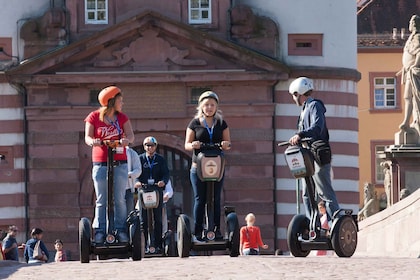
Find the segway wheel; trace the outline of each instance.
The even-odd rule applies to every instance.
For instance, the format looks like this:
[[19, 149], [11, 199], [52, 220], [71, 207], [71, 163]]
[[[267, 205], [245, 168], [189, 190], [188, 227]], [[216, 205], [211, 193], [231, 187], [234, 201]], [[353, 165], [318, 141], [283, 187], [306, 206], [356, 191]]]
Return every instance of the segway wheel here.
[[309, 256], [310, 250], [306, 251], [301, 248], [298, 237], [308, 233], [309, 225], [309, 219], [304, 215], [295, 215], [290, 222], [288, 227], [287, 236], [287, 243], [291, 254], [295, 257], [304, 257]]
[[177, 240], [178, 252], [178, 256], [182, 258], [189, 257], [189, 252], [191, 248], [191, 231], [189, 219], [186, 215], [182, 214], [178, 217], [177, 224]]
[[239, 251], [240, 243], [240, 231], [238, 219], [236, 213], [232, 212], [230, 213], [229, 213], [226, 219], [227, 226], [228, 230], [230, 247], [230, 256], [233, 257], [238, 257], [240, 253]]
[[88, 219], [84, 217], [79, 221], [79, 247], [80, 259], [81, 263], [89, 263], [90, 259], [91, 238], [91, 227], [89, 219]]
[[170, 230], [169, 230], [165, 233], [164, 238], [164, 251], [166, 256], [172, 257], [176, 257], [177, 255], [176, 249], [175, 238], [174, 233]]
[[130, 225], [130, 231], [132, 246], [132, 257], [133, 261], [138, 261], [142, 259], [142, 237], [143, 235], [140, 228], [140, 224], [141, 223], [137, 222], [135, 223]]
[[351, 257], [354, 253], [356, 249], [357, 245], [357, 227], [352, 217], [350, 216], [341, 216], [334, 226], [331, 237], [332, 245], [335, 252], [339, 257]]

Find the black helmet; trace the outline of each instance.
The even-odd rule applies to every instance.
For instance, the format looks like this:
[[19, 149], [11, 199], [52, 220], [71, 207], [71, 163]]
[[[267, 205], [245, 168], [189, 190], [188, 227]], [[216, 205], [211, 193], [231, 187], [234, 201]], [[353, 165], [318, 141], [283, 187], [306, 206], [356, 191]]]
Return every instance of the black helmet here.
[[39, 228], [33, 228], [31, 231], [31, 236], [35, 236], [35, 235], [43, 233], [43, 230]]

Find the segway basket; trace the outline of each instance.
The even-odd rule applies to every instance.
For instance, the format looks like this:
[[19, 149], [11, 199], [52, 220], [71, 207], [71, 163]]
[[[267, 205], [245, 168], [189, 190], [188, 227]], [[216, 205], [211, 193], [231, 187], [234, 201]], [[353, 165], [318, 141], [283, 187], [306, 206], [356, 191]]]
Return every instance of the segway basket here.
[[159, 194], [157, 190], [141, 190], [140, 193], [140, 199], [143, 209], [157, 208], [159, 205]]
[[289, 168], [292, 174], [296, 178], [300, 178], [309, 177], [314, 174], [314, 161], [312, 153], [307, 149], [300, 146], [289, 146], [284, 153]]
[[219, 182], [222, 179], [225, 165], [225, 160], [221, 151], [213, 150], [210, 151], [200, 152], [197, 157], [197, 172], [198, 178], [202, 181], [215, 181]]

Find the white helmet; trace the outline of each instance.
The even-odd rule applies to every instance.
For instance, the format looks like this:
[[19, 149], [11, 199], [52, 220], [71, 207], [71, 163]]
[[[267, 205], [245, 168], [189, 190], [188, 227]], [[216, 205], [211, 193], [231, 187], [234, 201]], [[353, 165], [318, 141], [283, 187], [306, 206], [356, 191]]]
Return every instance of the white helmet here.
[[149, 136], [145, 138], [143, 142], [143, 145], [148, 144], [152, 144], [156, 146], [158, 145], [158, 143], [155, 137], [151, 136]]
[[309, 91], [314, 89], [312, 80], [306, 77], [299, 77], [292, 82], [289, 87], [289, 93], [293, 95], [294, 93], [298, 93], [299, 95], [303, 95]]
[[199, 98], [198, 103], [200, 103], [205, 99], [210, 98], [214, 99], [217, 103], [219, 103], [219, 99], [217, 94], [215, 92], [211, 91], [206, 91], [202, 93]]

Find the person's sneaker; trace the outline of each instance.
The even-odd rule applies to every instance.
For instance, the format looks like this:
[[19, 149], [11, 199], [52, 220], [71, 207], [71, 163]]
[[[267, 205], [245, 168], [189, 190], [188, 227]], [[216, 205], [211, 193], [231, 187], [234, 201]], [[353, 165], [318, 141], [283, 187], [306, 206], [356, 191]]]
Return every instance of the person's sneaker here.
[[119, 232], [118, 233], [118, 241], [122, 243], [128, 243], [129, 241], [129, 239], [126, 233], [121, 231]]
[[205, 243], [205, 240], [202, 238], [195, 235], [193, 235], [192, 238], [192, 242], [195, 243]]
[[95, 235], [95, 243], [98, 244], [103, 244], [105, 240], [105, 236], [104, 233], [100, 232], [96, 232]]

